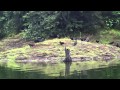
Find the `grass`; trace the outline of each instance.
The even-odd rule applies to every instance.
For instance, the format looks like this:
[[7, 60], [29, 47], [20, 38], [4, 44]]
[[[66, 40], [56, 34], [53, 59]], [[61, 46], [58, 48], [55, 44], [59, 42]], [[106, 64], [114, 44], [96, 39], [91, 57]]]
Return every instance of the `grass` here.
[[[1, 53], [6, 54], [9, 56], [14, 56], [12, 57], [23, 55], [23, 56], [36, 55], [34, 54], [38, 55], [37, 54], [45, 56], [52, 56], [61, 57], [65, 57], [65, 53], [64, 50], [65, 46], [69, 49], [70, 49], [71, 53], [72, 58], [73, 57], [80, 56], [96, 56], [96, 54], [100, 54], [98, 53], [105, 51], [101, 49], [103, 47], [105, 47], [107, 53], [109, 50], [109, 46], [110, 45], [106, 46], [102, 44], [98, 44], [89, 42], [84, 42], [83, 40], [81, 45], [81, 41], [78, 41], [78, 42], [77, 46], [73, 46], [72, 43], [73, 45], [73, 41], [68, 38], [63, 38], [61, 39], [57, 39], [47, 40], [43, 42], [36, 44], [36, 46], [32, 48], [31, 48], [27, 45], [21, 48], [17, 48], [9, 50], [6, 51]], [[60, 41], [65, 42], [65, 45], [63, 45], [63, 46], [59, 44]], [[120, 49], [118, 48], [117, 48], [118, 50]], [[100, 46], [101, 48], [99, 48]]]
[[[29, 47], [26, 41], [22, 47], [17, 47], [15, 48], [11, 47], [6, 49], [1, 52], [0, 53], [0, 60], [9, 60], [9, 63], [8, 63], [11, 67], [12, 63], [14, 67], [16, 59], [21, 59], [21, 57], [23, 57], [27, 59], [27, 60], [32, 59], [30, 60], [35, 59], [40, 56], [43, 56], [44, 58], [53, 57], [58, 61], [63, 60], [65, 57], [65, 52], [64, 50], [65, 46], [71, 51], [71, 56], [72, 58], [77, 57], [93, 57], [101, 55], [106, 53], [110, 53], [115, 56], [118, 55], [120, 55], [120, 48], [115, 47], [110, 45], [107, 45], [107, 43], [113, 40], [119, 40], [120, 36], [120, 32], [117, 30], [111, 29], [113, 30], [105, 30], [100, 32], [100, 35], [96, 36], [94, 36], [94, 39], [99, 38], [100, 38], [100, 44], [98, 44], [94, 42], [87, 42], [78, 40], [78, 44], [75, 46], [73, 46], [74, 41], [73, 41], [66, 37], [67, 38], [55, 39], [50, 39], [43, 42], [38, 43], [34, 46], [36, 47]], [[8, 45], [12, 42], [14, 43], [15, 40], [17, 40], [19, 41], [21, 34], [20, 34], [13, 37], [7, 38], [2, 40], [0, 43], [2, 49], [3, 49], [9, 46], [5, 45], [8, 44]], [[65, 45], [62, 45], [59, 44], [60, 41], [65, 42]], [[97, 65], [96, 63], [95, 65]]]
[[120, 31], [118, 30], [112, 29], [110, 30], [105, 30], [100, 32], [100, 39], [101, 43], [107, 44], [112, 41], [119, 41], [120, 37]]

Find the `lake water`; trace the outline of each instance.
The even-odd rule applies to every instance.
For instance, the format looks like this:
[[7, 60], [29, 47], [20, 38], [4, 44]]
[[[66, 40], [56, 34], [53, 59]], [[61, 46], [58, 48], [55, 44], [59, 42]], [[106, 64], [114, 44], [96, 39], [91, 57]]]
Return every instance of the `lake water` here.
[[36, 63], [17, 63], [18, 67], [17, 66], [15, 67], [10, 68], [6, 65], [8, 64], [1, 64], [0, 67], [0, 79], [120, 79], [120, 65], [110, 66], [108, 67], [104, 66], [100, 66], [95, 69], [94, 68], [93, 70], [94, 66], [89, 68], [87, 64], [82, 66], [81, 65], [80, 63], [64, 63], [54, 64], [50, 64], [42, 63], [44, 64]]

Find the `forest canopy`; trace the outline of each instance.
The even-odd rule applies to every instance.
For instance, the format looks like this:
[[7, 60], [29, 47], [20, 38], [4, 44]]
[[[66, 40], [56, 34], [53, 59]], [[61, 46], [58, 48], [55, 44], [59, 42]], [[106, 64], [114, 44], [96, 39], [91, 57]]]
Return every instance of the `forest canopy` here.
[[31, 39], [35, 39], [39, 37], [46, 38], [50, 38], [50, 36], [54, 35], [58, 35], [62, 37], [71, 36], [75, 35], [79, 32], [85, 33], [89, 33], [93, 34], [97, 33], [101, 30], [113, 28], [118, 29], [120, 29], [120, 11], [0, 11], [0, 39], [1, 39], [5, 37], [17, 34], [22, 32], [24, 37], [22, 38]]

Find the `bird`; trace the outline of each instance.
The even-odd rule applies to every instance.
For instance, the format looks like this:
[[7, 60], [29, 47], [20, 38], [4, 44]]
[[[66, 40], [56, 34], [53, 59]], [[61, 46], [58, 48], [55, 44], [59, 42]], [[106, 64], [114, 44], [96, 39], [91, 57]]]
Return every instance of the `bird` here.
[[87, 39], [85, 38], [81, 38], [81, 41], [85, 41]]
[[36, 43], [41, 42], [45, 40], [44, 38], [39, 38], [33, 41]]
[[108, 44], [114, 44], [114, 41], [113, 41]]
[[96, 40], [97, 43], [99, 43], [99, 40]]
[[34, 43], [30, 43], [28, 44], [30, 47], [34, 47], [36, 45]]
[[118, 43], [117, 43], [116, 47], [120, 47]]
[[74, 38], [72, 37], [69, 38], [72, 40], [74, 40]]
[[66, 44], [65, 43], [60, 41], [60, 43], [59, 41], [60, 45]]
[[53, 34], [49, 35], [49, 38], [53, 39], [54, 38], [60, 38], [60, 35], [56, 34]]
[[33, 41], [36, 43], [40, 42], [39, 41], [38, 39]]
[[78, 38], [72, 37], [69, 38], [72, 40], [76, 40]]

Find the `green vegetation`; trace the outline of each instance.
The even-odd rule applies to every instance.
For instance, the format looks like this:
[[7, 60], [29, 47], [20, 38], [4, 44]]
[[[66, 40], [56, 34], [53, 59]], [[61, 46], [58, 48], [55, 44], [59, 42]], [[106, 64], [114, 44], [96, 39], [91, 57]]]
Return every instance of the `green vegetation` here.
[[120, 31], [115, 29], [112, 29], [110, 30], [101, 31], [100, 34], [100, 39], [102, 43], [108, 43], [112, 41], [119, 41], [120, 37]]
[[[80, 41], [80, 40], [78, 41], [76, 46], [73, 46], [73, 44], [74, 42], [68, 38], [60, 38], [62, 39], [57, 39], [47, 40], [43, 42], [37, 43], [36, 43], [34, 47], [30, 47], [27, 43], [26, 41], [26, 43], [23, 47], [10, 49], [8, 48], [10, 50], [6, 50], [2, 52], [0, 52], [0, 56], [1, 62], [3, 62], [7, 60], [9, 66], [13, 65], [14, 68], [15, 62], [24, 62], [22, 61], [31, 62], [41, 62], [39, 61], [46, 63], [48, 62], [53, 63], [58, 63], [65, 58], [65, 54], [64, 47], [66, 46], [70, 51], [72, 59], [76, 59], [76, 58], [80, 59], [82, 57], [87, 57], [92, 58], [96, 57], [97, 58], [101, 61], [101, 60], [106, 61], [101, 58], [103, 58], [102, 56], [106, 55], [107, 52], [109, 54], [114, 59], [118, 57], [120, 53], [120, 48], [118, 47], [113, 46], [109, 45], [100, 44], [91, 42]], [[64, 45], [60, 45], [60, 41], [66, 42], [65, 43]], [[13, 39], [9, 39], [9, 41], [11, 40]], [[92, 61], [92, 59], [89, 60]], [[6, 41], [5, 38], [4, 40]]]
[[[70, 50], [70, 54], [73, 60], [73, 61], [78, 60], [77, 64], [80, 64], [80, 68], [85, 67], [88, 69], [97, 68], [101, 65], [105, 65], [107, 66], [120, 63], [119, 62], [118, 57], [120, 57], [120, 11], [0, 11], [0, 61], [1, 63], [5, 63], [7, 67], [12, 68], [17, 67], [22, 69], [20, 70], [25, 70], [30, 66], [32, 66], [30, 64], [24, 65], [21, 67], [19, 63], [26, 63], [30, 62], [35, 63], [43, 63], [46, 65], [47, 63], [52, 64], [56, 64], [57, 62], [56, 68], [57, 66], [59, 67], [54, 69], [54, 73], [56, 73], [61, 71], [61, 69], [65, 68], [64, 64], [59, 63], [65, 59], [65, 47]], [[53, 73], [50, 69], [49, 66], [45, 68], [40, 67], [44, 70], [45, 75], [49, 72], [49, 73]], [[73, 72], [75, 67], [76, 69], [76, 65], [72, 64], [72, 70]], [[87, 41], [81, 39], [85, 37], [90, 39]], [[76, 45], [74, 45], [76, 40], [72, 40], [72, 38], [76, 39], [77, 37]], [[110, 58], [109, 62], [107, 62], [106, 58]], [[41, 41], [34, 41], [39, 39], [39, 37]], [[114, 44], [110, 44], [110, 42], [114, 42]], [[62, 42], [63, 44], [59, 43]], [[88, 60], [85, 59], [87, 58]], [[57, 75], [52, 75], [55, 76]]]
[[50, 38], [51, 35], [59, 35], [62, 37], [70, 36], [74, 36], [79, 35], [79, 32], [81, 32], [85, 34], [94, 34], [99, 33], [99, 29], [103, 29], [104, 31], [104, 28], [109, 29], [111, 28], [120, 29], [119, 20], [120, 22], [119, 14], [120, 16], [119, 11], [1, 11], [0, 14], [0, 38], [3, 38], [8, 36], [12, 36], [21, 32], [23, 32], [23, 38], [30, 39], [35, 39], [38, 37]]

